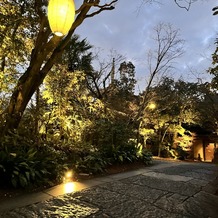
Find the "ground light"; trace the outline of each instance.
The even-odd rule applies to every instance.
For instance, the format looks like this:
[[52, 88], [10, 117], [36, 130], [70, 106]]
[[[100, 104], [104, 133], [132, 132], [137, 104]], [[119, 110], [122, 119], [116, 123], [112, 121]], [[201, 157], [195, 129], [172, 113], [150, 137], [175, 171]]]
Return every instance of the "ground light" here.
[[71, 193], [75, 191], [75, 185], [73, 181], [73, 172], [74, 171], [70, 170], [66, 172], [63, 179], [64, 187], [64, 193]]
[[154, 110], [156, 108], [156, 104], [154, 102], [150, 102], [148, 106], [150, 108], [148, 109]]
[[64, 183], [71, 182], [73, 179], [73, 171], [72, 170], [68, 170], [65, 174], [63, 180]]
[[64, 193], [71, 193], [75, 191], [75, 183], [73, 182], [68, 182], [64, 184]]
[[50, 0], [48, 6], [48, 16], [49, 24], [51, 29], [54, 34], [61, 37], [62, 36], [66, 35], [69, 31], [74, 21], [75, 17], [75, 5], [73, 0]]

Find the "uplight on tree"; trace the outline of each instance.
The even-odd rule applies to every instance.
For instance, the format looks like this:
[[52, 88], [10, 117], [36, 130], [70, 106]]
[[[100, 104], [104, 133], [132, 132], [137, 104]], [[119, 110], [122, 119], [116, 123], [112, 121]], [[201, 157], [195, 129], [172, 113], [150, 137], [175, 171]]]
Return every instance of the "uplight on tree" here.
[[50, 27], [52, 31], [55, 35], [60, 36], [66, 35], [69, 31], [74, 21], [75, 17], [75, 7], [74, 0], [50, 0], [48, 6], [48, 18]]
[[150, 108], [148, 109], [154, 110], [156, 108], [156, 104], [154, 102], [150, 102], [152, 103], [149, 103], [148, 107]]

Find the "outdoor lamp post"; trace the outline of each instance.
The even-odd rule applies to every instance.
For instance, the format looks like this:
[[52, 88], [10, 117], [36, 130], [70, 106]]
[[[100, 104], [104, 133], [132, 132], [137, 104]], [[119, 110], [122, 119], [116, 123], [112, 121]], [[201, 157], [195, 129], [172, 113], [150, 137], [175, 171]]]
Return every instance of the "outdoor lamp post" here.
[[62, 36], [67, 34], [71, 27], [74, 21], [75, 15], [75, 7], [74, 0], [50, 0], [48, 6], [48, 18], [50, 27], [53, 33], [58, 36]]

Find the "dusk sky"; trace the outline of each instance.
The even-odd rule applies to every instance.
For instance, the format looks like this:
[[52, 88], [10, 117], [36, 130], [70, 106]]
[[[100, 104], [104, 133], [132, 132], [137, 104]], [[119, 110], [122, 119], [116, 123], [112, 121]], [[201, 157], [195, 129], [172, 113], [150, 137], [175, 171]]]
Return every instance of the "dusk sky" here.
[[[101, 52], [102, 58], [108, 56], [111, 49], [115, 50], [120, 54], [125, 56], [127, 61], [132, 61], [136, 68], [136, 79], [140, 81], [139, 85], [143, 86], [148, 75], [148, 72], [146, 68], [146, 53], [150, 49], [152, 49], [151, 39], [154, 27], [161, 22], [172, 24], [175, 28], [180, 30], [181, 39], [185, 40], [184, 48], [185, 54], [177, 60], [176, 68], [169, 73], [176, 78], [182, 77], [183, 79], [191, 81], [197, 81], [197, 78], [207, 79], [208, 75], [205, 72], [208, 67], [211, 66], [211, 55], [215, 49], [214, 41], [217, 35], [218, 29], [218, 16], [212, 16], [212, 8], [218, 5], [218, 1], [214, 0], [197, 1], [192, 6], [189, 11], [180, 8], [171, 0], [163, 0], [164, 4], [146, 4], [142, 5], [142, 0], [119, 0], [114, 11], [105, 11], [99, 15], [88, 19], [78, 28], [76, 33], [79, 34], [82, 38], [86, 38], [89, 43], [95, 47], [104, 50]], [[75, 3], [77, 8], [78, 8], [80, 0], [76, 0]], [[190, 68], [191, 70], [196, 73], [190, 72]]]

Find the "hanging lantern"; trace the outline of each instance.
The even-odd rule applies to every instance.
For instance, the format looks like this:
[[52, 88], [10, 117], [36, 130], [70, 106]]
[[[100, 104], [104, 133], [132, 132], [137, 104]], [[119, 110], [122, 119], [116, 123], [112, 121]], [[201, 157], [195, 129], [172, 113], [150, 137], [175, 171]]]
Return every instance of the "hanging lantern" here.
[[74, 21], [75, 15], [75, 5], [73, 0], [50, 0], [48, 6], [48, 18], [50, 27], [53, 33], [58, 36], [62, 36], [67, 34], [71, 27]]

